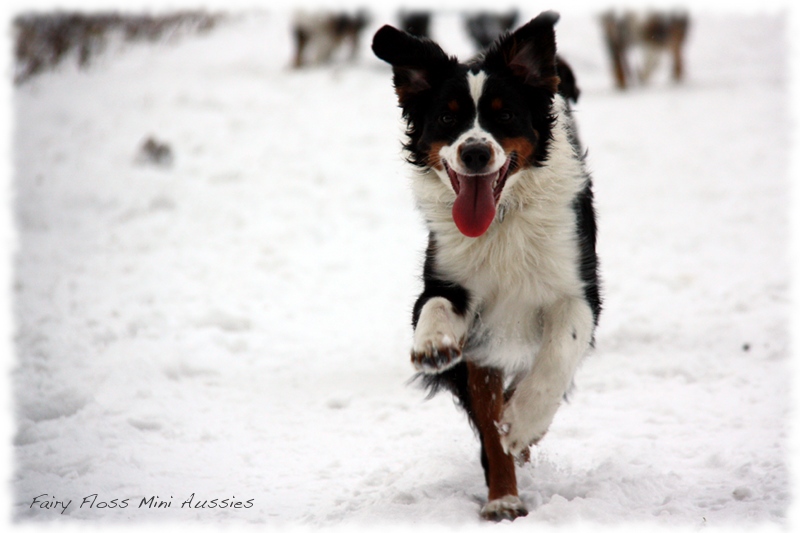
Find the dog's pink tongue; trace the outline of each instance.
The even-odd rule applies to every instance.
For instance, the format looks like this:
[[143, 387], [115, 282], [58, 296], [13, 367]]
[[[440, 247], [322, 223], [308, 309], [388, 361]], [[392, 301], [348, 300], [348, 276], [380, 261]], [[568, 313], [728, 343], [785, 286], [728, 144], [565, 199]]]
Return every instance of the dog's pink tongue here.
[[491, 177], [475, 177], [459, 175], [459, 192], [453, 206], [452, 213], [455, 224], [464, 235], [470, 237], [478, 237], [487, 231], [495, 216], [496, 209]]

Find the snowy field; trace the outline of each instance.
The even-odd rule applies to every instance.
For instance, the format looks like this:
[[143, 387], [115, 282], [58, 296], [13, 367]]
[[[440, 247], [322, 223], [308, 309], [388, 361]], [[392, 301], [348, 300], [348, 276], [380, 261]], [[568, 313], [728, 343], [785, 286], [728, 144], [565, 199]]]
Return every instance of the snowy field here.
[[[14, 326], [12, 384], [14, 421], [11, 519], [17, 524], [257, 524], [278, 527], [484, 527], [477, 514], [486, 496], [477, 440], [448, 395], [425, 401], [423, 392], [409, 383], [410, 310], [417, 292], [426, 235], [412, 202], [400, 147], [402, 129], [387, 67], [367, 50], [374, 29], [395, 17], [375, 10], [357, 62], [298, 71], [287, 68], [291, 54], [286, 12], [242, 12], [207, 35], [111, 50], [84, 72], [70, 63], [13, 89], [13, 219], [17, 233], [12, 294]], [[575, 392], [518, 476], [529, 516], [494, 527], [531, 531], [571, 525], [737, 528], [788, 527], [791, 515], [790, 233], [788, 24], [780, 14], [695, 13], [688, 48], [686, 83], [677, 87], [664, 77], [623, 94], [613, 90], [594, 14], [565, 13], [556, 29], [561, 53], [572, 63], [583, 91], [576, 113], [595, 181], [605, 305], [595, 348], [577, 373]], [[465, 57], [472, 52], [454, 13], [435, 18], [434, 34], [449, 52]], [[137, 161], [138, 146], [150, 136], [171, 145], [175, 161], [165, 168]], [[67, 508], [45, 508], [54, 501], [71, 502]]]

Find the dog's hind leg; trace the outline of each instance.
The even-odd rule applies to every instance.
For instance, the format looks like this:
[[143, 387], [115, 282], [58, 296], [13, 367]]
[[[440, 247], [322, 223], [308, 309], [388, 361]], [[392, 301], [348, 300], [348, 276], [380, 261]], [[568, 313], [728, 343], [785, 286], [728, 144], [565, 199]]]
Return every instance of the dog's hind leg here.
[[538, 442], [546, 433], [563, 398], [572, 382], [577, 367], [590, 345], [594, 326], [592, 310], [583, 298], [565, 297], [543, 311], [543, 343], [530, 372], [521, 379], [504, 410], [500, 424], [501, 440], [504, 451], [518, 457], [525, 453], [529, 446]]
[[529, 513], [518, 496], [514, 459], [503, 450], [497, 428], [502, 413], [504, 401], [503, 390], [503, 373], [495, 369], [480, 367], [467, 361], [468, 377], [469, 415], [479, 434], [482, 448], [481, 459], [488, 488], [488, 501], [481, 511], [482, 518], [498, 521], [505, 519], [511, 520]]

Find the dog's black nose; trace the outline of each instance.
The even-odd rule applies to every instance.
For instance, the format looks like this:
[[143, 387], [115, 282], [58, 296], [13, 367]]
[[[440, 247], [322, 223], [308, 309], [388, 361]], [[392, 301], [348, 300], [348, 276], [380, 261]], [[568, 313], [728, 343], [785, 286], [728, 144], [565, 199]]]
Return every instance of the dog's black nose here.
[[460, 157], [462, 162], [467, 169], [473, 173], [477, 173], [483, 170], [490, 162], [492, 155], [491, 148], [486, 144], [478, 142], [464, 144], [460, 152]]

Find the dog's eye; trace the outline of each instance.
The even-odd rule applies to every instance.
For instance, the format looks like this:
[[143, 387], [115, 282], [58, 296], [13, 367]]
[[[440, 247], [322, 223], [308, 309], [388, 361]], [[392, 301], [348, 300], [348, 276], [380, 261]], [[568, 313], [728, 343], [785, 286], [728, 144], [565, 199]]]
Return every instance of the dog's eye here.
[[511, 121], [514, 117], [513, 113], [510, 111], [504, 109], [502, 110], [501, 110], [497, 113], [496, 117], [499, 122], [506, 123]]
[[449, 112], [443, 112], [438, 118], [439, 123], [445, 126], [451, 126], [456, 123], [456, 118], [454, 114]]

